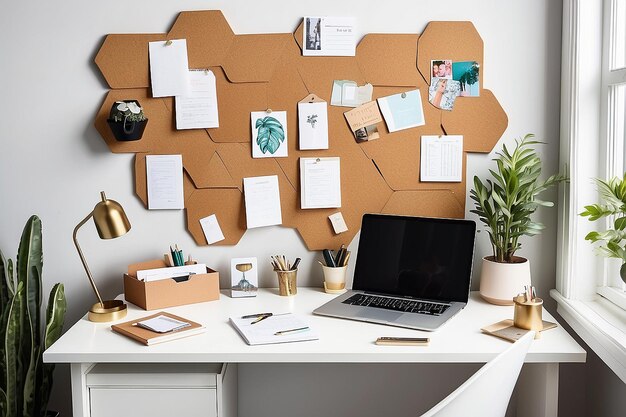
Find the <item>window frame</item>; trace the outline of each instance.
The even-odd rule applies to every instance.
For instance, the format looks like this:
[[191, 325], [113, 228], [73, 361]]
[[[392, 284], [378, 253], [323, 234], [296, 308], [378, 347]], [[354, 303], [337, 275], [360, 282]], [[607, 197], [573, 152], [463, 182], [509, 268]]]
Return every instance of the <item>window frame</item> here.
[[559, 212], [557, 244], [557, 272], [556, 289], [550, 292], [558, 305], [557, 311], [596, 353], [622, 380], [626, 383], [626, 326], [622, 325], [625, 311], [606, 300], [612, 296], [607, 273], [615, 266], [608, 260], [597, 256], [584, 237], [598, 226], [598, 222], [593, 223], [579, 215], [584, 206], [598, 201], [597, 189], [592, 178], [607, 178], [607, 173], [615, 171], [615, 160], [607, 160], [608, 151], [614, 144], [601, 139], [607, 135], [611, 126], [605, 122], [609, 108], [608, 85], [616, 80], [612, 76], [602, 76], [608, 66], [608, 51], [603, 42], [610, 27], [606, 23], [614, 0], [563, 0], [562, 46], [561, 119], [560, 165], [562, 171], [566, 172], [571, 181], [559, 189]]

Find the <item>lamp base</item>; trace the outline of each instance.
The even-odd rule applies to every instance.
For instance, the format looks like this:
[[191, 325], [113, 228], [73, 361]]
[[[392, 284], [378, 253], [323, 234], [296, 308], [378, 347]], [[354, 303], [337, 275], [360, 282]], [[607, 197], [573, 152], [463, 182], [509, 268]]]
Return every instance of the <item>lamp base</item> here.
[[127, 306], [122, 300], [109, 300], [103, 301], [103, 305], [99, 303], [94, 304], [90, 309], [88, 315], [89, 321], [96, 322], [107, 322], [121, 319], [125, 317], [127, 313]]

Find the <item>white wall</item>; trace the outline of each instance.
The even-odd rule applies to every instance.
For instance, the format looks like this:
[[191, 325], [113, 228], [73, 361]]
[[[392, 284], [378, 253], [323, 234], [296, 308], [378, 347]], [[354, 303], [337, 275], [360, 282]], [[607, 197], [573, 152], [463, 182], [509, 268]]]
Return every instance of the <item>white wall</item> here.
[[[14, 256], [23, 224], [30, 214], [38, 214], [43, 220], [45, 261], [44, 276], [46, 291], [57, 281], [64, 281], [69, 305], [67, 327], [84, 314], [94, 299], [71, 240], [72, 229], [96, 204], [101, 189], [124, 206], [134, 227], [130, 234], [114, 241], [100, 241], [90, 224], [82, 229], [79, 238], [102, 293], [108, 298], [122, 292], [121, 275], [128, 263], [161, 255], [174, 241], [196, 257], [219, 269], [226, 279], [230, 257], [255, 256], [265, 260], [271, 252], [303, 257], [300, 284], [321, 285], [321, 275], [315, 266], [316, 253], [308, 253], [296, 231], [275, 227], [249, 231], [237, 247], [196, 247], [185, 228], [184, 212], [147, 212], [133, 193], [132, 155], [112, 155], [93, 127], [93, 119], [108, 89], [92, 60], [107, 33], [165, 33], [180, 10], [221, 9], [236, 33], [292, 32], [303, 15], [355, 15], [358, 19], [360, 32], [420, 33], [429, 20], [471, 20], [485, 41], [484, 86], [492, 90], [509, 116], [509, 127], [503, 136], [506, 143], [530, 131], [547, 143], [542, 149], [546, 173], [557, 170], [558, 149], [561, 1], [528, 0], [502, 1], [356, 1], [318, 0], [314, 2], [276, 1], [190, 1], [160, 2], [148, 0], [92, 2], [78, 0], [50, 1], [24, 0], [5, 4], [0, 18], [0, 104], [2, 148], [0, 152], [0, 246], [6, 256]], [[537, 213], [548, 228], [543, 235], [526, 242], [521, 254], [531, 259], [533, 280], [546, 299], [550, 288], [554, 288], [556, 219], [555, 209]], [[68, 415], [69, 387], [66, 367], [60, 367], [53, 404]], [[493, 155], [472, 155], [468, 160], [468, 186], [474, 174], [485, 176]], [[488, 254], [487, 236], [482, 232], [477, 249], [477, 259]], [[269, 266], [261, 275], [261, 286], [275, 285]]]

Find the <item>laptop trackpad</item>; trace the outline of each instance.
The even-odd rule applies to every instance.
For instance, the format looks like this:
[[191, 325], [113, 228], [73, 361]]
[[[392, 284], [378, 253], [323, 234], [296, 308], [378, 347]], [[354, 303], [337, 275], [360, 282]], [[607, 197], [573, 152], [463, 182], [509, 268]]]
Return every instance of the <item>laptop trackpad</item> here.
[[373, 308], [365, 308], [357, 313], [358, 318], [359, 317], [376, 320], [386, 321], [390, 322], [394, 321], [404, 314], [403, 313], [395, 312], [381, 309]]

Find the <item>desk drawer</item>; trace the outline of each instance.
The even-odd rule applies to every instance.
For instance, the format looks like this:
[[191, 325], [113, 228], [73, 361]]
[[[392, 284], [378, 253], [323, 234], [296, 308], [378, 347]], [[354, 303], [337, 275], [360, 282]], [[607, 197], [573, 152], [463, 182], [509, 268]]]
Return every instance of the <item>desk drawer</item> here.
[[89, 392], [90, 398], [91, 417], [131, 416], [136, 417], [170, 417], [174, 416], [197, 417], [217, 417], [217, 400], [216, 389], [206, 388], [187, 389], [157, 388], [90, 388]]

